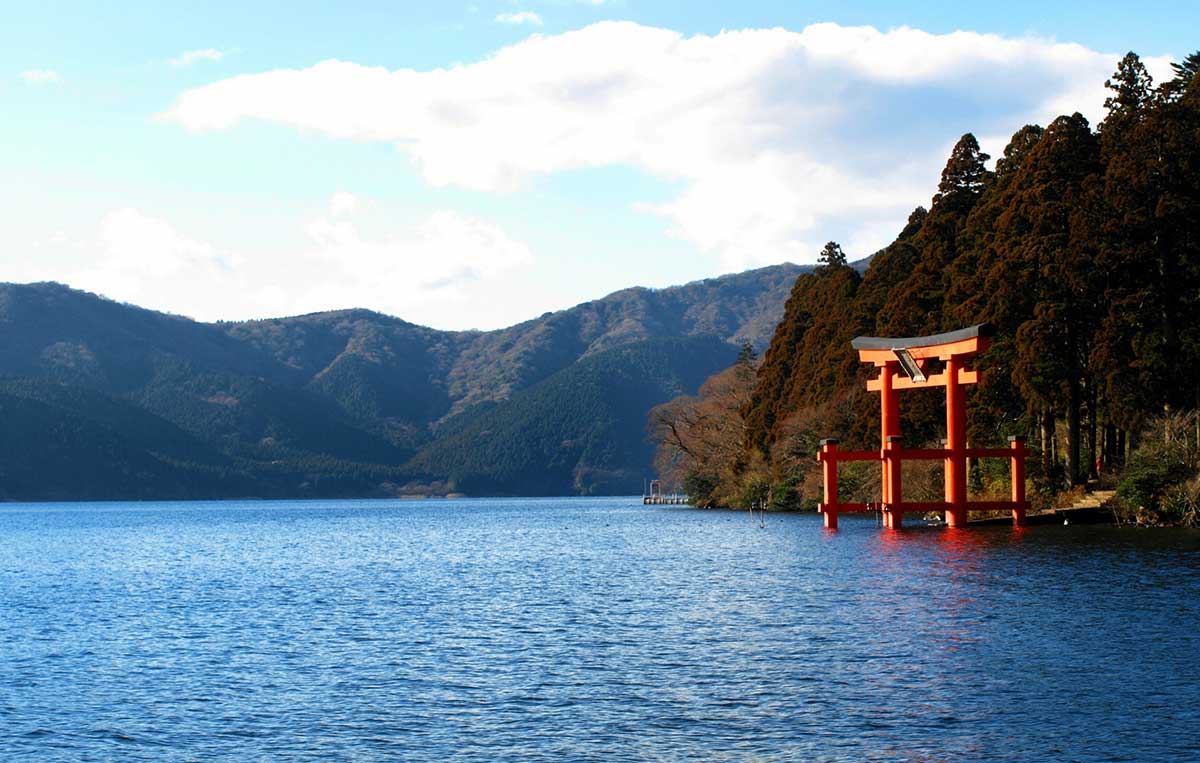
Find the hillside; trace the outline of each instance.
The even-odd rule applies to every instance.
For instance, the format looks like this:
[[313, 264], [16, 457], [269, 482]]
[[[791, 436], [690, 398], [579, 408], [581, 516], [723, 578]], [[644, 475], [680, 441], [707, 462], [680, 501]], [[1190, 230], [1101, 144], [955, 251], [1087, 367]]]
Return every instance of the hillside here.
[[[0, 498], [226, 497], [232, 495], [386, 495], [412, 488], [423, 492], [470, 488], [483, 493], [636, 491], [651, 466], [642, 423], [647, 408], [692, 388], [732, 357], [743, 340], [765, 347], [800, 267], [786, 264], [664, 289], [635, 288], [494, 332], [445, 332], [365, 310], [347, 310], [268, 320], [207, 324], [114, 302], [56, 284], [0, 284], [0, 393], [9, 424], [3, 443]], [[588, 439], [567, 470], [537, 474], [536, 465], [510, 470], [489, 468], [490, 446], [465, 434], [488, 417], [514, 436], [513, 447], [545, 454], [527, 422], [544, 415], [546, 389], [591, 389], [594, 399], [578, 396], [555, 414], [565, 440]], [[612, 382], [643, 375], [641, 386]], [[591, 428], [598, 410], [607, 425]], [[39, 422], [53, 422], [49, 437]]]
[[712, 337], [645, 340], [597, 352], [515, 395], [506, 404], [486, 407], [464, 416], [408, 465], [414, 476], [445, 477], [459, 490], [474, 494], [510, 494], [539, 495], [623, 493], [639, 487], [654, 451], [645, 434], [645, 414], [656, 404], [697, 388], [707, 377], [732, 362], [738, 348]]

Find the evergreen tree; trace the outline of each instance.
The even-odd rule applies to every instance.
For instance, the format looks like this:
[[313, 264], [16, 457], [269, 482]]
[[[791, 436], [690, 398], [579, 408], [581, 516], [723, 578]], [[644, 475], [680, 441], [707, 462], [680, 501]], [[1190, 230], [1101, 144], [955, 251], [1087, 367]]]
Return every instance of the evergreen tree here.
[[1103, 188], [1104, 223], [1100, 263], [1107, 280], [1106, 311], [1092, 364], [1103, 373], [1108, 398], [1124, 403], [1116, 412], [1122, 425], [1129, 429], [1165, 405], [1195, 405], [1200, 395], [1190, 381], [1198, 370], [1191, 337], [1197, 290], [1197, 172], [1200, 168], [1198, 111], [1200, 91], [1194, 78], [1180, 96], [1172, 82], [1154, 92], [1135, 57], [1127, 56], [1110, 86], [1116, 95], [1109, 99], [1110, 112], [1101, 129], [1101, 144], [1106, 165]]
[[1129, 52], [1122, 58], [1114, 75], [1105, 82], [1105, 87], [1113, 92], [1107, 97], [1104, 106], [1109, 114], [1100, 128], [1101, 132], [1126, 128], [1140, 120], [1144, 115], [1151, 98], [1153, 81], [1137, 53]]
[[[959, 256], [950, 266], [948, 274], [949, 285], [943, 312], [948, 324], [964, 326], [988, 321], [999, 328], [1015, 328], [1011, 323], [1013, 312], [991, 302], [993, 284], [988, 284], [989, 278], [994, 281], [998, 278], [989, 274], [992, 269], [1003, 271], [1006, 267], [996, 248], [1000, 220], [1011, 208], [1020, 189], [1015, 180], [1022, 163], [1042, 137], [1044, 129], [1036, 125], [1027, 125], [1016, 132], [997, 161], [994, 177], [965, 222], [957, 244]], [[1011, 274], [1001, 272], [1000, 277], [1011, 278]]]
[[843, 267], [847, 266], [847, 258], [839, 244], [833, 241], [829, 241], [824, 247], [818, 258], [819, 267]]
[[859, 372], [857, 359], [849, 344], [853, 337], [866, 331], [866, 327], [856, 319], [854, 298], [862, 279], [857, 271], [848, 266], [800, 275], [785, 308], [785, 313], [758, 370], [757, 382], [744, 411], [747, 429], [746, 445], [749, 452], [765, 455], [780, 426], [789, 413], [796, 409], [820, 404], [838, 394], [848, 379], [856, 378]]
[[947, 271], [948, 285], [943, 313], [946, 328], [987, 322], [996, 327], [997, 333], [990, 350], [978, 360], [977, 367], [981, 372], [980, 382], [975, 392], [968, 397], [971, 442], [1003, 441], [1002, 436], [1029, 431], [1021, 422], [1027, 405], [1011, 374], [1016, 356], [1015, 334], [1018, 327], [1032, 313], [1028, 298], [1038, 281], [1030, 269], [1014, 269], [1006, 254], [1006, 242], [1014, 231], [1013, 209], [1022, 187], [1016, 182], [1022, 165], [1045, 132], [1041, 126], [1027, 125], [1016, 132], [997, 161], [994, 178], [968, 217], [958, 240], [959, 255]]
[[963, 135], [954, 147], [942, 173], [937, 195], [933, 199], [934, 206], [954, 204], [969, 207], [973, 205], [989, 179], [989, 174], [985, 165], [990, 156], [982, 152], [974, 135], [968, 133]]
[[893, 289], [878, 316], [877, 332], [885, 336], [908, 336], [932, 333], [944, 327], [946, 322], [942, 314], [948, 282], [948, 271], [958, 255], [958, 239], [967, 218], [991, 178], [985, 164], [989, 156], [981, 151], [974, 136], [969, 133], [963, 136], [954, 147], [943, 171], [938, 189], [928, 214], [910, 242], [917, 253], [909, 271], [901, 276], [903, 280]]
[[1086, 372], [1098, 307], [1094, 270], [1086, 265], [1095, 259], [1095, 240], [1086, 215], [1089, 182], [1100, 172], [1099, 147], [1085, 118], [1077, 113], [1070, 117], [1059, 117], [1046, 129], [1015, 182], [1022, 188], [1014, 214], [1020, 216], [1022, 229], [1007, 242], [1013, 268], [1025, 268], [1036, 276], [1036, 283], [1027, 285], [1034, 305], [1015, 335], [1020, 349], [1013, 370], [1017, 383], [1030, 400], [1065, 411], [1068, 419], [1068, 476], [1074, 483], [1083, 481], [1081, 453], [1081, 412], [1085, 392], [1091, 385]]
[[745, 340], [741, 347], [737, 358], [735, 364], [739, 369], [753, 371], [757, 355], [751, 342]]
[[1200, 50], [1188, 56], [1181, 62], [1171, 64], [1176, 76], [1176, 80], [1180, 90], [1185, 90], [1200, 70]]

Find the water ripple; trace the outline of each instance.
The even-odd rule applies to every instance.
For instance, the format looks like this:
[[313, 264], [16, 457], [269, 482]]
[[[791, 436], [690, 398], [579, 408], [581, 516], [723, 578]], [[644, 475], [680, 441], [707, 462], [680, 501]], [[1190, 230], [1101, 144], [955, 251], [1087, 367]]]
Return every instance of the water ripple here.
[[815, 516], [769, 517], [764, 531], [737, 514], [650, 507], [619, 499], [428, 502], [257, 502], [0, 506], [0, 760], [7, 761], [600, 761], [1189, 761], [1200, 759], [1200, 693], [1194, 679], [1200, 617], [1200, 534], [1082, 527], [885, 533], [851, 517], [838, 534], [823, 533]]

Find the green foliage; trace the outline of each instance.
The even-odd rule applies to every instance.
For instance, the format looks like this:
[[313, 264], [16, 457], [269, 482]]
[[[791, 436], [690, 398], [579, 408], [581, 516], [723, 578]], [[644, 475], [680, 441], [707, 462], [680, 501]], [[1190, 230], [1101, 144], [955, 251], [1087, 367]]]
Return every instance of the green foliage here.
[[653, 445], [645, 440], [645, 416], [647, 410], [676, 396], [696, 389], [704, 379], [732, 362], [735, 348], [714, 338], [657, 340], [630, 344], [593, 355], [514, 396], [506, 404], [459, 418], [405, 467], [416, 478], [445, 474], [459, 490], [473, 494], [545, 495], [568, 494], [631, 494], [640, 490], [653, 455]]
[[850, 340], [863, 329], [864, 323], [850, 311], [863, 277], [852, 268], [838, 268], [822, 274], [804, 274], [797, 279], [785, 308], [783, 317], [758, 370], [757, 383], [744, 412], [747, 431], [747, 445], [752, 450], [765, 454], [777, 437], [790, 411], [824, 402], [835, 395], [847, 377], [856, 378], [859, 372], [856, 358], [849, 346]]
[[968, 133], [963, 135], [953, 149], [946, 165], [943, 170], [938, 188], [938, 195], [934, 197], [934, 205], [941, 203], [972, 206], [974, 200], [983, 190], [990, 177], [985, 165], [990, 156], [982, 152], [974, 135]]
[[970, 493], [978, 495], [984, 493], [985, 489], [984, 471], [982, 462], [978, 459], [974, 459], [971, 463], [968, 475], [968, 489]]
[[768, 504], [772, 494], [772, 484], [764, 474], [752, 473], [744, 476], [739, 484], [735, 499], [729, 503], [734, 508], [750, 508], [759, 509]]
[[1180, 89], [1186, 89], [1190, 84], [1200, 70], [1200, 50], [1189, 55], [1183, 61], [1170, 64], [1177, 78]]
[[693, 505], [703, 508], [710, 508], [716, 505], [716, 492], [720, 485], [719, 475], [692, 470], [686, 473], [683, 482], [684, 493], [690, 498]]
[[1156, 418], [1147, 426], [1141, 443], [1133, 452], [1118, 488], [1118, 496], [1128, 518], [1145, 524], [1180, 524], [1200, 527], [1200, 445], [1197, 441], [1197, 413], [1187, 414], [1165, 414]]
[[769, 510], [780, 511], [796, 511], [802, 508], [801, 490], [803, 486], [804, 478], [798, 475], [792, 475], [772, 484], [769, 505]]
[[818, 258], [818, 262], [821, 267], [847, 267], [847, 258], [840, 245], [836, 242], [830, 241], [824, 247]]

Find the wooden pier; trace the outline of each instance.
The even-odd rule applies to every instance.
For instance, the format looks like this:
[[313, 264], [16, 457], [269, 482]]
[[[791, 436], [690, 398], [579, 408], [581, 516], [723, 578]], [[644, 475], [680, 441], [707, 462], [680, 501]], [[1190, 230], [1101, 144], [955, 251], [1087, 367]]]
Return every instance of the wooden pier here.
[[643, 495], [643, 505], [685, 505], [689, 503], [689, 498], [686, 496], [675, 494], [666, 495], [658, 494], [656, 495]]
[[685, 495], [675, 493], [667, 494], [662, 493], [659, 479], [650, 481], [648, 492], [645, 483], [643, 491], [643, 505], [685, 505], [689, 503], [689, 497]]

